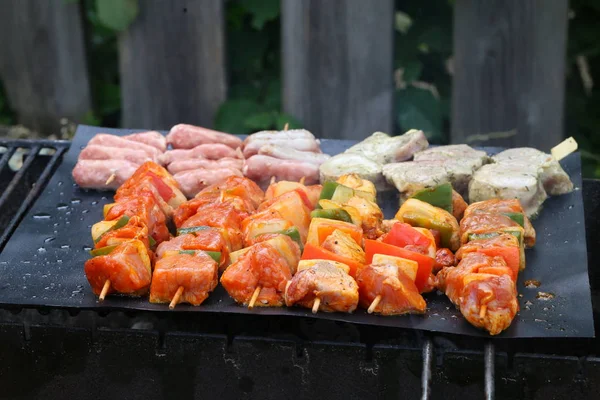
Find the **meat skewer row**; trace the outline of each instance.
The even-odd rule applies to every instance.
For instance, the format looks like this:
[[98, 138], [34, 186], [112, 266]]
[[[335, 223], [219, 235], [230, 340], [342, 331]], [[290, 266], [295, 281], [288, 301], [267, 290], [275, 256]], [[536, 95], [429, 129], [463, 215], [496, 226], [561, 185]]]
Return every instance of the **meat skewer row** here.
[[471, 204], [465, 211], [465, 215], [460, 224], [462, 245], [456, 255], [460, 262], [456, 268], [444, 268], [438, 275], [438, 286], [460, 310], [464, 317], [474, 326], [485, 329], [492, 335], [498, 334], [510, 326], [519, 308], [517, 299], [516, 282], [519, 271], [525, 268], [525, 259], [524, 248], [535, 244], [535, 232], [518, 200], [514, 199], [492, 199]]
[[169, 239], [170, 235], [167, 225], [167, 218], [172, 212], [172, 207], [178, 205], [182, 197], [175, 182], [165, 169], [154, 163], [149, 162], [142, 165], [117, 191], [115, 198], [116, 202], [104, 207], [104, 220], [92, 226], [92, 238], [94, 242], [94, 249], [90, 252], [94, 257], [85, 263], [85, 273], [94, 291], [102, 301], [107, 294], [114, 292], [136, 296], [145, 294], [149, 289], [151, 278], [152, 262], [154, 255], [152, 249], [162, 241]]

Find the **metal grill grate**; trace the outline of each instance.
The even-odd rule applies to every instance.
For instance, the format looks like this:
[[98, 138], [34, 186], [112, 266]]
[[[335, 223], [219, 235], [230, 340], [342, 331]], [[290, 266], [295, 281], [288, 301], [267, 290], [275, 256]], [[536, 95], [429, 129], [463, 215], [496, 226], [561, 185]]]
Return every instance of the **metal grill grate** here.
[[[0, 173], [3, 177], [2, 182], [9, 181], [8, 185], [4, 189], [0, 197], [0, 207], [3, 219], [9, 219], [0, 238], [0, 251], [1, 251], [23, 217], [48, 182], [63, 156], [70, 146], [70, 142], [64, 141], [38, 140], [34, 141], [26, 140], [4, 140], [0, 140], [0, 147], [6, 149], [0, 160]], [[10, 160], [17, 158], [17, 166], [10, 165]], [[24, 158], [21, 163], [19, 156]]]

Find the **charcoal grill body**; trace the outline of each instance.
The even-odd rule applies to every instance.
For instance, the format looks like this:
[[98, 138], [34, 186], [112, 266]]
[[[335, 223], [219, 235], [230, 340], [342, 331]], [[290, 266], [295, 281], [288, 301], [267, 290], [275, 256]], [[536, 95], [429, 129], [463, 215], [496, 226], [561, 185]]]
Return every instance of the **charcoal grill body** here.
[[[576, 396], [581, 399], [600, 399], [600, 339], [493, 340], [351, 324], [331, 321], [285, 317], [203, 314], [135, 313], [113, 312], [104, 314], [88, 311], [14, 308], [0, 311], [0, 399], [63, 398], [96, 399], [124, 398], [141, 399], [245, 399], [338, 399], [482, 399], [567, 399]], [[0, 230], [0, 249], [44, 186], [68, 146], [67, 142], [13, 142], [0, 142], [12, 152], [18, 147], [30, 149], [21, 169], [15, 172], [7, 168], [9, 155], [0, 157]], [[600, 216], [600, 181], [586, 180], [583, 185], [590, 266], [600, 263], [598, 220]], [[598, 322], [600, 274], [591, 267], [590, 274], [593, 295], [594, 319]], [[54, 148], [52, 155], [39, 155], [41, 148]]]

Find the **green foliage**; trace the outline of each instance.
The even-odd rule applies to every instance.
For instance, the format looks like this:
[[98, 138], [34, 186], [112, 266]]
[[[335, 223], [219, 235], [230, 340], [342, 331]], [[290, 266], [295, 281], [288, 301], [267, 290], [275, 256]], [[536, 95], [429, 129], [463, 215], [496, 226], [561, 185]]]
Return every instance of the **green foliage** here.
[[138, 14], [139, 10], [138, 0], [96, 0], [95, 4], [99, 21], [105, 26], [116, 31], [124, 31], [133, 21]]
[[446, 68], [446, 64], [452, 53], [452, 8], [447, 0], [431, 0], [424, 8], [420, 2], [412, 1], [398, 1], [396, 5], [395, 28], [395, 59], [394, 66], [396, 70], [396, 133], [402, 133], [407, 130], [414, 128], [423, 130], [431, 142], [441, 144], [448, 143], [449, 105], [451, 78]]
[[572, 0], [570, 4], [571, 16], [569, 23], [569, 37], [567, 51], [566, 112], [566, 127], [567, 135], [572, 136], [578, 141], [581, 152], [584, 176], [600, 178], [600, 136], [597, 132], [600, 128], [600, 115], [598, 111], [600, 107], [600, 93], [596, 87], [600, 81], [600, 42], [596, 39], [600, 33], [600, 28], [597, 22], [600, 17], [600, 4], [592, 0]]
[[221, 105], [214, 120], [216, 128], [223, 131], [239, 134], [251, 133], [259, 130], [282, 129], [287, 122], [291, 128], [301, 127], [300, 122], [281, 111], [280, 50], [280, 31], [279, 26], [280, 4], [279, 0], [234, 0], [227, 3], [226, 15], [228, 38], [228, 54], [230, 74], [230, 86], [228, 100]]

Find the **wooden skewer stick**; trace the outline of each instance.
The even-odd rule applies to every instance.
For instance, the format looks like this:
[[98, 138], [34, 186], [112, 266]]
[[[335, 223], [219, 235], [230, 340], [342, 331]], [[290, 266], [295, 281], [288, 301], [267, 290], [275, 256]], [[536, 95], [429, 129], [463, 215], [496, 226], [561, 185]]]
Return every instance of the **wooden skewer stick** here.
[[114, 174], [113, 172], [106, 181], [105, 184], [106, 186], [113, 182], [115, 180], [116, 176], [115, 172]]
[[261, 286], [257, 286], [254, 292], [248, 305], [248, 308], [251, 309], [253, 308], [256, 301], [259, 295], [262, 288]]
[[99, 301], [103, 301], [108, 293], [108, 292], [110, 288], [110, 280], [107, 279], [99, 296]]
[[270, 185], [273, 185], [271, 184], [275, 183], [276, 179], [275, 176], [272, 176], [270, 181]]
[[225, 195], [224, 191], [221, 191], [220, 194], [219, 202], [223, 202], [224, 200], [224, 195]]
[[284, 126], [284, 131], [287, 131], [289, 127], [289, 123], [286, 123]]
[[381, 295], [377, 295], [369, 307], [367, 311], [370, 314], [372, 314], [380, 302], [382, 298], [382, 296]]
[[304, 184], [306, 177], [304, 176], [300, 179], [299, 183], [303, 185], [304, 185]]
[[312, 313], [315, 314], [318, 312], [320, 306], [321, 300], [319, 297], [316, 297], [314, 301], [312, 309]]
[[487, 311], [487, 305], [482, 305], [480, 309], [479, 316], [482, 320], [485, 316]]
[[174, 309], [177, 304], [178, 304], [181, 297], [183, 293], [184, 289], [184, 287], [183, 286], [179, 286], [179, 287], [172, 299], [170, 304], [169, 305], [169, 309]]

